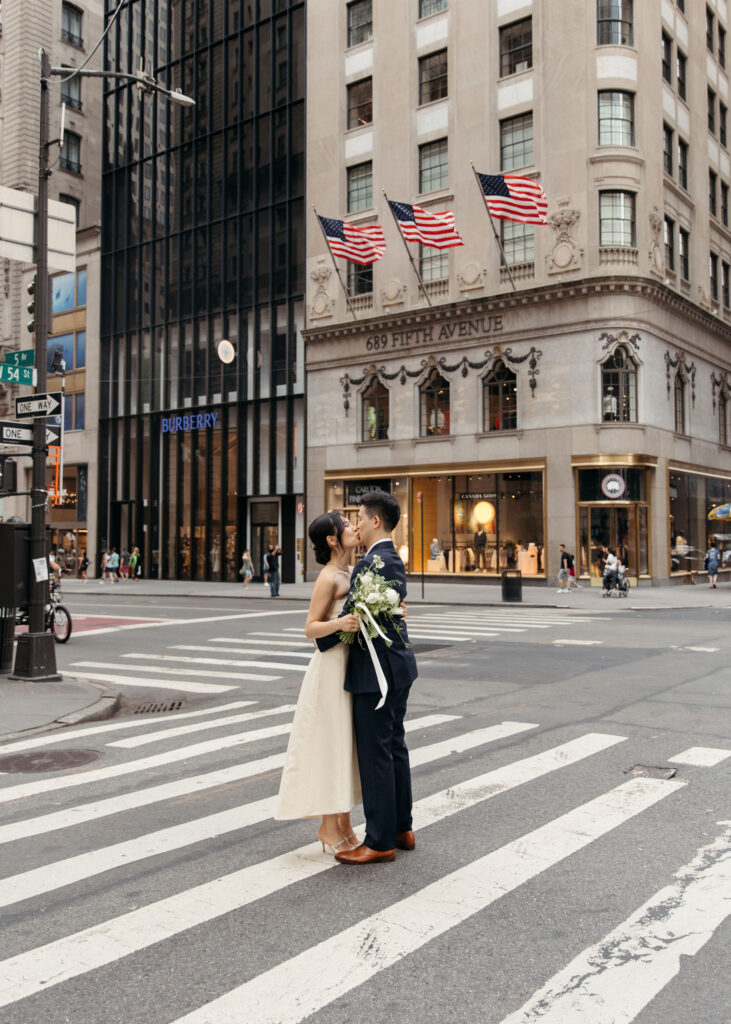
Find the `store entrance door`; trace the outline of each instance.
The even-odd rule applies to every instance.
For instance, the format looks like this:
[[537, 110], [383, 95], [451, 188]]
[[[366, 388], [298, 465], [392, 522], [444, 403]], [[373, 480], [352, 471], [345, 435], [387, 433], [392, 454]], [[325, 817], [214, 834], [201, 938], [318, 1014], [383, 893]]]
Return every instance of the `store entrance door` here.
[[612, 548], [626, 566], [628, 576], [635, 577], [648, 574], [648, 549], [647, 506], [631, 503], [617, 505], [603, 503], [581, 507], [580, 511], [581, 527], [581, 568], [582, 574], [601, 578], [607, 549]]
[[275, 546], [278, 541], [278, 527], [277, 523], [269, 524], [258, 524], [252, 524], [251, 531], [251, 553], [254, 575], [254, 579], [262, 580], [262, 562], [269, 545]]

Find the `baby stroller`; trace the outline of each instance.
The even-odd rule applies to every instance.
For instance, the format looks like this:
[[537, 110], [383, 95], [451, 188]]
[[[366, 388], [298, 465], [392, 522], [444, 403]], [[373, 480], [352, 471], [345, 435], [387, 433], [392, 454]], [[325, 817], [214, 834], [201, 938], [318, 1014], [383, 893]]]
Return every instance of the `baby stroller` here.
[[602, 597], [608, 597], [614, 596], [627, 598], [628, 594], [629, 584], [626, 575], [626, 567], [620, 562], [616, 567], [606, 572], [603, 578], [602, 589]]

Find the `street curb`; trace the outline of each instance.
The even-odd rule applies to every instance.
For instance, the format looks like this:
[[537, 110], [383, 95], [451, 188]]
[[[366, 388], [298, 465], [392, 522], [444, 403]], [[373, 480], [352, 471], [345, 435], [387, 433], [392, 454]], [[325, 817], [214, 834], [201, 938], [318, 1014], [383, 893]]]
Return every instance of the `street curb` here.
[[[68, 726], [82, 724], [87, 722], [98, 721], [113, 717], [122, 708], [122, 695], [105, 689], [99, 684], [84, 679], [83, 681], [101, 691], [100, 697], [92, 703], [76, 711], [55, 719], [43, 725], [37, 726], [11, 733], [0, 734], [0, 745], [17, 739], [24, 739], [47, 732], [56, 732]], [[68, 678], [74, 679], [77, 677], [69, 676]]]
[[122, 707], [122, 698], [120, 693], [103, 693], [98, 700], [82, 709], [54, 720], [54, 724], [64, 726], [82, 724], [88, 722], [99, 721], [113, 717]]

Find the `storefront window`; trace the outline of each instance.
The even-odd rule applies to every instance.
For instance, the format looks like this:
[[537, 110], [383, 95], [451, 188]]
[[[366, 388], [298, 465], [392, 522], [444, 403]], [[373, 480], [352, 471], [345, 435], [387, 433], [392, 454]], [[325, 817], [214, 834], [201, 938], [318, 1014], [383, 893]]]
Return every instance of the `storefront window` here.
[[388, 440], [389, 420], [389, 390], [375, 375], [362, 395], [363, 441]]
[[604, 467], [595, 469], [583, 469], [578, 471], [578, 498], [584, 504], [579, 507], [579, 540], [578, 563], [582, 575], [601, 579], [610, 548], [621, 560], [631, 577], [649, 574], [649, 550], [647, 493], [648, 489], [647, 470], [639, 468]]
[[422, 538], [425, 571], [437, 572], [498, 574], [502, 569], [520, 569], [524, 575], [537, 575], [545, 570], [543, 551], [543, 481], [541, 472], [419, 477], [413, 478], [411, 507], [414, 554], [412, 571], [420, 571], [422, 563]]
[[505, 364], [502, 360], [499, 360], [484, 381], [483, 388], [484, 416], [484, 431], [500, 431], [515, 430], [517, 426], [517, 377]]
[[678, 573], [702, 570], [705, 553], [709, 539], [713, 539], [721, 551], [721, 567], [731, 567], [731, 535], [723, 522], [710, 523], [707, 519], [708, 512], [717, 505], [731, 501], [731, 480], [671, 471], [669, 479], [670, 529], [670, 547], [671, 573]]
[[436, 369], [432, 369], [427, 379], [420, 387], [420, 436], [446, 435], [450, 433], [450, 384]]

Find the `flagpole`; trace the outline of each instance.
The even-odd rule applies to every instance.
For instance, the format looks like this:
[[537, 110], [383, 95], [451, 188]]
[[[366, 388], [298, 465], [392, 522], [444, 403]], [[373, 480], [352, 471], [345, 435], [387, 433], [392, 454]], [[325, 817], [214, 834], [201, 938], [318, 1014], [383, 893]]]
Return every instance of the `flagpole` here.
[[397, 226], [398, 231], [404, 245], [413, 269], [416, 275], [423, 294], [429, 306], [432, 306], [430, 299], [419, 271], [416, 265], [400, 226], [388, 199], [385, 190], [381, 189], [386, 200], [389, 209]]
[[502, 243], [495, 227], [489, 206], [487, 202], [473, 162], [470, 162], [478, 188], [487, 212], [496, 242], [500, 252], [503, 264], [506, 268], [513, 291], [517, 290], [511, 271], [506, 259]]
[[346, 286], [343, 281], [328, 239], [321, 221], [313, 203], [313, 209], [324, 238], [333, 263], [335, 271], [344, 293], [348, 307], [353, 316], [354, 320], [358, 319], [350, 299]]

